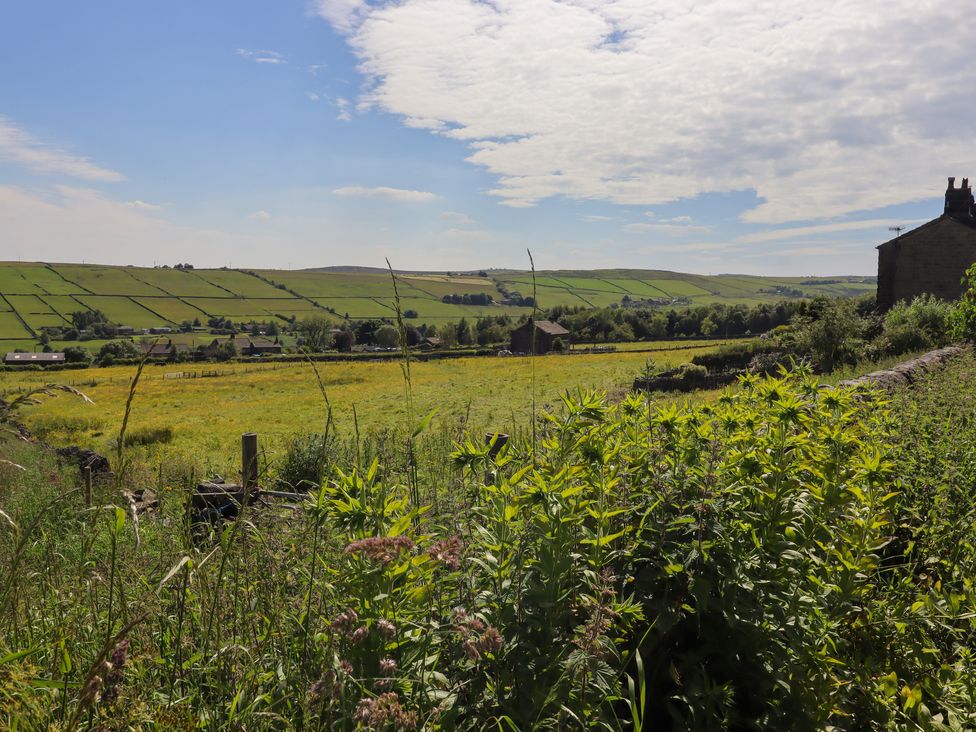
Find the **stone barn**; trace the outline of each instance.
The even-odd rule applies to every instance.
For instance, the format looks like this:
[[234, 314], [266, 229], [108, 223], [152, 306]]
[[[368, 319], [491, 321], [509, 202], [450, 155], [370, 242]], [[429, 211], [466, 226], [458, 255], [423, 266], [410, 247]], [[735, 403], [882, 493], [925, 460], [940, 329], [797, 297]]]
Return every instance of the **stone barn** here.
[[945, 300], [957, 300], [964, 291], [962, 280], [966, 269], [976, 261], [976, 203], [968, 179], [963, 179], [960, 188], [955, 188], [955, 178], [950, 177], [945, 195], [944, 211], [941, 216], [878, 246], [878, 279], [877, 302], [879, 310], [887, 310], [900, 300], [910, 300], [919, 295], [930, 294]]
[[531, 319], [511, 332], [511, 351], [517, 353], [533, 353], [533, 329], [535, 332], [534, 336], [535, 354], [544, 354], [553, 350], [553, 344], [558, 337], [567, 348], [570, 343], [570, 332], [559, 324], [546, 320], [539, 320], [533, 321]]

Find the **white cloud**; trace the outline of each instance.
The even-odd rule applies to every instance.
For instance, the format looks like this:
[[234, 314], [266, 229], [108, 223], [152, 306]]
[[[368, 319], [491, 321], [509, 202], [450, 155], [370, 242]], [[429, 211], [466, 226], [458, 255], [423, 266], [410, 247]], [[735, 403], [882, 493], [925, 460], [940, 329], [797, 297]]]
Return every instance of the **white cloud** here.
[[777, 229], [752, 233], [739, 236], [736, 240], [741, 243], [757, 243], [792, 239], [812, 235], [854, 231], [868, 229], [877, 229], [879, 233], [879, 241], [890, 237], [885, 235], [889, 226], [909, 226], [923, 222], [916, 220], [869, 219], [863, 220], [840, 222], [818, 225]]
[[0, 161], [8, 161], [36, 173], [67, 176], [86, 180], [104, 182], [117, 182], [125, 179], [121, 173], [99, 166], [86, 157], [77, 155], [52, 146], [39, 140], [5, 116], [0, 115]]
[[341, 97], [337, 97], [335, 101], [336, 107], [338, 108], [339, 112], [336, 118], [337, 120], [347, 122], [351, 121], [351, 115], [349, 111], [350, 103], [348, 99]]
[[137, 199], [132, 201], [125, 202], [124, 205], [137, 210], [146, 211], [155, 211], [160, 210], [164, 207], [162, 205], [154, 204]]
[[475, 223], [470, 217], [463, 213], [451, 211], [447, 211], [440, 214], [440, 219], [460, 225], [471, 225]]
[[27, 259], [67, 262], [84, 259], [89, 262], [149, 264], [159, 252], [165, 252], [171, 261], [189, 261], [202, 266], [217, 266], [239, 258], [244, 251], [253, 253], [252, 260], [263, 252], [283, 251], [281, 244], [268, 237], [238, 234], [215, 229], [182, 226], [149, 214], [143, 209], [112, 200], [95, 190], [59, 185], [44, 194], [11, 186], [0, 186], [0, 250]]
[[305, 95], [308, 100], [312, 102], [317, 102], [320, 98], [319, 94], [312, 92], [306, 92]]
[[865, 0], [857, 4], [842, 0], [785, 0], [757, 5], [736, 0], [650, 2], [643, 0], [316, 0], [311, 7], [347, 38], [367, 79], [361, 102], [402, 117], [405, 124], [466, 141], [473, 151], [468, 159], [493, 174], [498, 182], [492, 193], [510, 206], [525, 207], [549, 197], [601, 200], [630, 205], [654, 205], [711, 192], [755, 191], [764, 201], [743, 216], [749, 222], [772, 223], [833, 217], [931, 197], [945, 176], [976, 168], [976, 123], [967, 92], [976, 87], [976, 65], [971, 62], [972, 28], [971, 8], [954, 0]]
[[253, 50], [242, 48], [237, 48], [236, 54], [245, 59], [261, 64], [281, 65], [287, 63], [282, 54], [272, 50]]
[[706, 226], [694, 226], [678, 223], [632, 223], [623, 227], [624, 232], [636, 234], [647, 233], [682, 234], [701, 233], [706, 233], [710, 231], [710, 228]]
[[598, 223], [615, 221], [620, 219], [613, 217], [601, 215], [586, 215], [582, 217], [583, 221], [593, 223]]
[[348, 33], [357, 25], [369, 7], [365, 0], [312, 0], [311, 5], [312, 10], [326, 20], [342, 33]]
[[272, 218], [271, 214], [264, 210], [259, 210], [249, 214], [248, 218], [253, 220], [266, 221], [270, 220]]
[[438, 198], [436, 194], [424, 191], [384, 187], [347, 186], [332, 190], [333, 194], [343, 197], [356, 197], [377, 198], [400, 202], [422, 203], [432, 201]]

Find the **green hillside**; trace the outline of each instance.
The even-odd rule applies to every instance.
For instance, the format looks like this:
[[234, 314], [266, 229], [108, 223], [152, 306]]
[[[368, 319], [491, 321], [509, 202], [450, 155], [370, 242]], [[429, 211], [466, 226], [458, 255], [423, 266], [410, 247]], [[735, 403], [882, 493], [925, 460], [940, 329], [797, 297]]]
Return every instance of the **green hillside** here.
[[[141, 328], [176, 326], [187, 320], [226, 317], [238, 322], [301, 319], [317, 313], [352, 319], [392, 317], [394, 292], [390, 275], [382, 270], [185, 270], [73, 264], [0, 263], [0, 344], [9, 348], [36, 340], [43, 328], [70, 325], [72, 311], [99, 309], [114, 323]], [[820, 294], [844, 296], [874, 292], [874, 278], [853, 277], [805, 278], [771, 278], [742, 275], [707, 276], [652, 270], [600, 270], [596, 271], [545, 271], [537, 273], [535, 289], [539, 307], [567, 306], [604, 307], [624, 301], [650, 300], [659, 305], [681, 307], [719, 302], [747, 304]], [[523, 302], [534, 293], [531, 274], [523, 271], [494, 270], [483, 274], [404, 273], [397, 276], [402, 309], [415, 311], [417, 322], [439, 322], [501, 314], [520, 315], [531, 311]], [[483, 304], [462, 304], [465, 297], [474, 298]]]

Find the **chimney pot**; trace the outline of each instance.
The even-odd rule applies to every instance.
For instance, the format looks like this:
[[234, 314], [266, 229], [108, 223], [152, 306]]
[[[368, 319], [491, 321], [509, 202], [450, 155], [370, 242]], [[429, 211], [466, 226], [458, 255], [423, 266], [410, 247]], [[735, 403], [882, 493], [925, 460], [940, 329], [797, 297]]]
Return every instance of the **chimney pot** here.
[[950, 190], [954, 189], [955, 177], [948, 177], [948, 187]]
[[969, 179], [967, 178], [963, 178], [962, 180], [961, 187], [964, 191], [965, 190], [969, 188]]

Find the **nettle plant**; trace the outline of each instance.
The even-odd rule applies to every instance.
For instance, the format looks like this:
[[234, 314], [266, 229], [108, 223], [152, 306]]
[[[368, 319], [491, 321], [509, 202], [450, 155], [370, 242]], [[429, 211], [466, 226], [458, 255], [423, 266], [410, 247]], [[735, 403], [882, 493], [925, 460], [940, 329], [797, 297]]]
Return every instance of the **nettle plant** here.
[[713, 405], [662, 406], [636, 394], [613, 406], [601, 395], [583, 390], [565, 396], [561, 411], [545, 416], [535, 455], [513, 442], [492, 459], [489, 447], [464, 440], [452, 456], [475, 490], [472, 510], [446, 532], [425, 509], [411, 508], [408, 488], [382, 485], [375, 464], [364, 474], [342, 475], [316, 499], [322, 519], [349, 539], [329, 581], [341, 608], [313, 637], [321, 662], [320, 677], [310, 693], [311, 712], [323, 725], [360, 724], [368, 728], [525, 729], [767, 726], [796, 729], [884, 724], [906, 715], [901, 683], [892, 685], [891, 649], [878, 628], [890, 629], [881, 600], [898, 562], [889, 549], [897, 486], [884, 451], [892, 421], [878, 395], [822, 386], [801, 370], [765, 381], [749, 377]]

